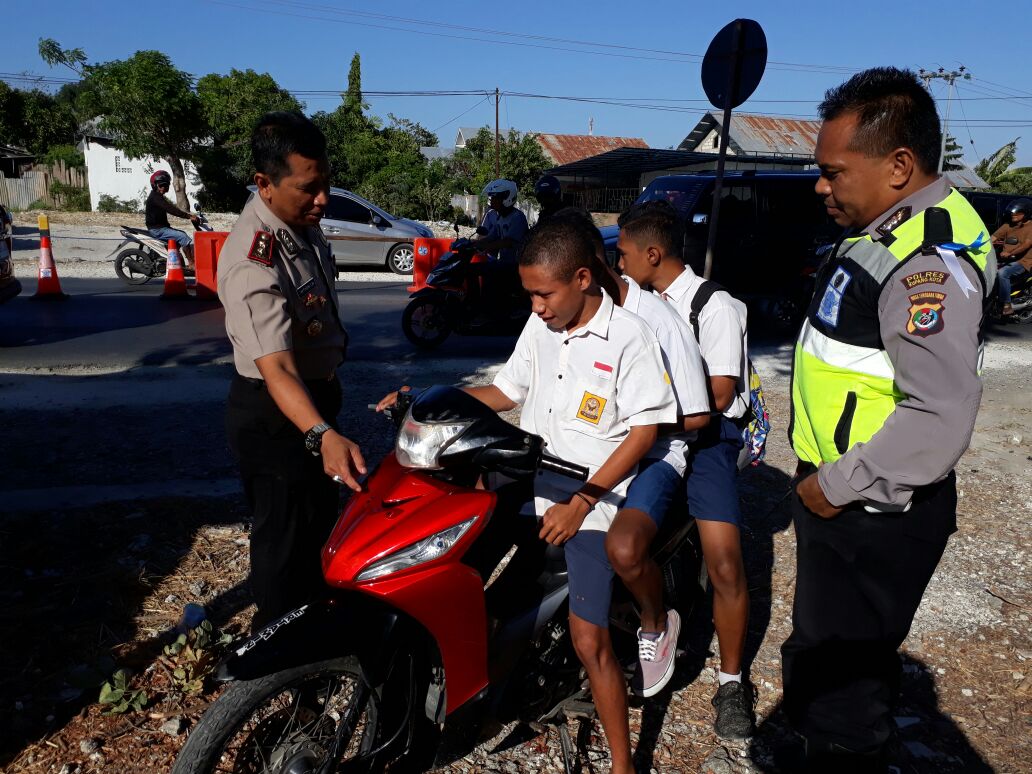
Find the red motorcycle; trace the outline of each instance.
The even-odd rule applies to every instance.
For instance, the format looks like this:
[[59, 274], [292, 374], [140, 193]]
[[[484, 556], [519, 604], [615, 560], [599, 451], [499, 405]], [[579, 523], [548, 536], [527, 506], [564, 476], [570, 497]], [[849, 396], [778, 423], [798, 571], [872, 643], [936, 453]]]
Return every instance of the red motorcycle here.
[[[507, 721], [559, 725], [567, 771], [574, 770], [577, 753], [564, 721], [593, 715], [585, 674], [573, 650], [568, 627], [567, 578], [563, 551], [535, 538], [524, 545], [541, 562], [502, 562], [487, 545], [506, 547], [514, 518], [492, 518], [497, 494], [477, 487], [484, 473], [499, 473], [516, 480], [530, 480], [539, 468], [584, 480], [587, 469], [544, 454], [542, 439], [507, 423], [473, 397], [453, 387], [431, 387], [415, 398], [403, 394], [390, 416], [399, 427], [395, 449], [366, 480], [364, 491], [351, 497], [322, 553], [323, 572], [328, 587], [325, 598], [297, 609], [240, 643], [218, 669], [217, 680], [233, 681], [192, 730], [172, 774], [201, 774], [214, 771], [301, 774], [324, 772], [424, 771], [462, 756]], [[695, 523], [687, 515], [667, 518], [653, 548], [664, 575], [667, 600], [687, 617], [698, 596], [702, 566]], [[638, 617], [628, 593], [617, 583], [611, 615], [614, 645], [629, 670], [635, 664]]]

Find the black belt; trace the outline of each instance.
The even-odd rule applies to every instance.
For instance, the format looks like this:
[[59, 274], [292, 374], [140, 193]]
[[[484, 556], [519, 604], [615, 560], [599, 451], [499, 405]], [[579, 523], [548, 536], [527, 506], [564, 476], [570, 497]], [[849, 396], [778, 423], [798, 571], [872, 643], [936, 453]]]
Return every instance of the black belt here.
[[[301, 380], [307, 385], [314, 386], [321, 386], [327, 383], [333, 382], [336, 378], [336, 372], [332, 371], [326, 378], [308, 379]], [[262, 389], [266, 389], [266, 383], [264, 379], [243, 376], [237, 373], [235, 378], [239, 379], [252, 386]]]

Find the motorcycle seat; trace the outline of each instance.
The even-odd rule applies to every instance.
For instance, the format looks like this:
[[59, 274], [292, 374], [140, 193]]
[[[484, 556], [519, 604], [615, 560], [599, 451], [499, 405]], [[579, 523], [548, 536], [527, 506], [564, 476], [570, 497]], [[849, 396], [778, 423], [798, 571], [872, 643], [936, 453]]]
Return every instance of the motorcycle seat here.
[[124, 231], [131, 233], [136, 234], [143, 236], [150, 237], [149, 230], [125, 226], [123, 225], [119, 227]]

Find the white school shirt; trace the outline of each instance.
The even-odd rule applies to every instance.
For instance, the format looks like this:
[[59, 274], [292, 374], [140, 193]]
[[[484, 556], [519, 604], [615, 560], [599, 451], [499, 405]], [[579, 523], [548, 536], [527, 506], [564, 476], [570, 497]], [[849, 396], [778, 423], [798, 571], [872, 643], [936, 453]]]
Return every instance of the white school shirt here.
[[[665, 368], [670, 378], [680, 416], [710, 412], [710, 406], [706, 372], [698, 344], [691, 329], [680, 317], [673, 307], [651, 293], [645, 293], [634, 280], [624, 276], [628, 289], [622, 308], [639, 316], [656, 336], [659, 342]], [[695, 430], [660, 436], [653, 448], [644, 456], [649, 459], [664, 460], [682, 477], [686, 471], [686, 457], [688, 446], [697, 436]]]
[[[665, 370], [658, 340], [639, 317], [617, 306], [603, 290], [602, 304], [589, 322], [572, 333], [552, 330], [535, 315], [529, 318], [511, 357], [498, 373], [493, 382], [509, 399], [522, 406], [520, 427], [543, 437], [547, 454], [588, 467], [590, 479], [627, 436], [632, 426], [672, 423], [677, 419], [676, 401]], [[540, 516], [554, 503], [567, 501], [584, 483], [549, 471], [539, 471], [535, 479], [535, 512]], [[624, 499], [628, 484], [637, 470], [633, 470], [590, 510], [580, 529], [607, 531]]]
[[[747, 311], [746, 306], [725, 291], [716, 291], [699, 314], [699, 346], [709, 376], [731, 376], [737, 379], [736, 396], [724, 414], [729, 420], [744, 417], [750, 404], [747, 333]], [[691, 330], [690, 319], [692, 301], [704, 280], [696, 275], [690, 267], [685, 266], [685, 270], [662, 294], [656, 293], [670, 302]]]

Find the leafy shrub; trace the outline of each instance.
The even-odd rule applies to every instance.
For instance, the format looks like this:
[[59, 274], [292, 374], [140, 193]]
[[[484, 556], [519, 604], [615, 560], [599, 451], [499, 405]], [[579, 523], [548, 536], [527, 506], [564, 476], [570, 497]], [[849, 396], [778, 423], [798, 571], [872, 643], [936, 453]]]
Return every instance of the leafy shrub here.
[[138, 201], [132, 198], [126, 199], [120, 199], [114, 196], [107, 194], [101, 194], [97, 208], [99, 212], [111, 212], [138, 213], [140, 209]]

